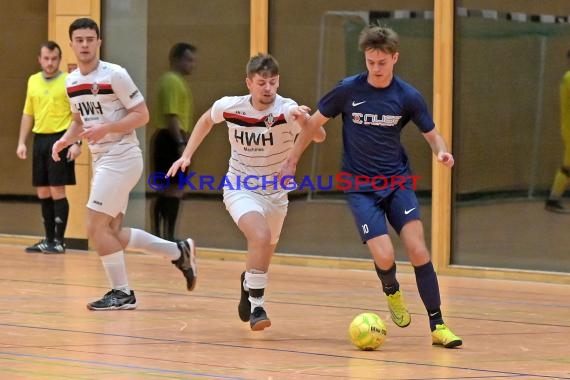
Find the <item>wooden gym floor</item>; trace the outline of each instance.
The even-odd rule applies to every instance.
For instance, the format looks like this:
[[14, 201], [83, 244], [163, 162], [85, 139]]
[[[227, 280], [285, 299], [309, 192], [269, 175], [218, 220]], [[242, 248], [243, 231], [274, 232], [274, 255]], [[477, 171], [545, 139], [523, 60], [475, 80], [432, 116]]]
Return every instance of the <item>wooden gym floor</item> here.
[[[202, 249], [198, 250], [199, 277], [196, 289], [189, 294], [180, 272], [164, 258], [142, 254], [127, 254], [127, 262], [131, 285], [136, 291], [139, 307], [132, 311], [92, 312], [85, 308], [86, 302], [99, 298], [108, 290], [105, 275], [95, 252], [68, 251], [65, 255], [25, 254], [21, 244], [0, 244], [0, 379], [354, 379], [570, 379], [570, 292], [567, 285], [439, 276], [444, 315], [448, 324], [465, 342], [459, 350], [431, 346], [427, 317], [417, 293], [414, 277], [404, 267], [399, 277], [412, 317], [412, 324], [403, 330], [392, 323], [375, 274], [372, 270], [352, 270], [327, 267], [286, 265], [287, 257], [275, 256], [266, 293], [268, 313], [274, 325], [263, 332], [253, 332], [238, 319], [239, 276], [243, 267], [243, 254]], [[351, 347], [347, 335], [347, 327], [353, 317], [363, 311], [374, 311], [384, 319], [388, 327], [388, 339], [378, 351], [364, 352]]]
[[[568, 230], [570, 214], [558, 214], [545, 211], [543, 199], [480, 203], [468, 203], [458, 206], [454, 217], [453, 246], [452, 253], [453, 264], [478, 267], [520, 269], [570, 273], [570, 256], [568, 252], [570, 237]], [[277, 249], [282, 252], [298, 255], [317, 255], [331, 258], [368, 259], [370, 255], [366, 245], [360, 243], [360, 239], [348, 206], [345, 202], [318, 201], [310, 202], [300, 199], [291, 201]], [[190, 236], [196, 240], [199, 246], [219, 249], [246, 250], [245, 239], [227, 212], [221, 199], [211, 198], [206, 199], [192, 198], [182, 202], [176, 236], [183, 238]], [[40, 205], [36, 203], [0, 202], [0, 228], [2, 234], [25, 236], [35, 235], [36, 242], [44, 234]], [[151, 200], [136, 198], [130, 200], [124, 225], [150, 229]], [[431, 228], [431, 209], [429, 204], [422, 204], [421, 209], [426, 238], [430, 240]], [[407, 257], [399, 239], [394, 238], [397, 260], [407, 261]], [[70, 207], [85, 207], [79, 204]]]

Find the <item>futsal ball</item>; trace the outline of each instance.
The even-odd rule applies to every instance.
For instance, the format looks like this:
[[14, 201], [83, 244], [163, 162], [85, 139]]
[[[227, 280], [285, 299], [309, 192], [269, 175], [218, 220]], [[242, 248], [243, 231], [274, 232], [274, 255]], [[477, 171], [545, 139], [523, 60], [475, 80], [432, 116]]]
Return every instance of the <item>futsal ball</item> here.
[[386, 338], [387, 330], [383, 320], [377, 315], [371, 312], [367, 312], [358, 315], [351, 321], [348, 332], [351, 342], [358, 348], [362, 350], [374, 350], [383, 344]]

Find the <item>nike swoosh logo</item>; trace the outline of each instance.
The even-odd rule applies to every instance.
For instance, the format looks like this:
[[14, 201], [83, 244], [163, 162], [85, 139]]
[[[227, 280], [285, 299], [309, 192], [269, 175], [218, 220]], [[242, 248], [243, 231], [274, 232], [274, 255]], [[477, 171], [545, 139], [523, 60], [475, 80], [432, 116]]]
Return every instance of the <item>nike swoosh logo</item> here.
[[355, 107], [362, 104], [366, 102], [366, 101], [357, 102], [353, 101], [352, 104], [353, 107]]
[[413, 208], [408, 210], [404, 210], [404, 214], [407, 215], [412, 212], [412, 211], [416, 209], [416, 207]]
[[432, 317], [438, 314], [437, 312], [435, 313], [431, 314], [433, 313], [429, 313], [429, 316]]
[[396, 324], [401, 324], [403, 320], [403, 315], [400, 315], [399, 319], [398, 316], [391, 310], [390, 309], [391, 316], [394, 322], [396, 322]]

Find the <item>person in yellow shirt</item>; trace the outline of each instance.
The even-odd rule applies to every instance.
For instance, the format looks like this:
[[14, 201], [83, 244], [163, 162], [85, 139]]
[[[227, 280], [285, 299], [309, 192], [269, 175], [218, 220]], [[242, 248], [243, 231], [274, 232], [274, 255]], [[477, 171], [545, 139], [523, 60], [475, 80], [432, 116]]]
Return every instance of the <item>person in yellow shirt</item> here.
[[41, 44], [38, 60], [41, 67], [41, 71], [30, 76], [27, 83], [27, 93], [20, 126], [19, 138], [16, 153], [19, 158], [23, 160], [27, 158], [27, 149], [26, 142], [30, 132], [34, 135], [33, 144], [32, 183], [40, 200], [45, 233], [45, 238], [33, 245], [26, 248], [26, 252], [65, 253], [65, 244], [64, 239], [69, 211], [69, 205], [66, 197], [65, 186], [75, 184], [74, 160], [81, 152], [80, 141], [61, 152], [62, 161], [56, 163], [51, 157], [52, 145], [60, 138], [70, 125], [71, 119], [71, 110], [65, 87], [66, 74], [59, 70], [61, 59], [61, 50], [58, 44], [51, 40]]
[[[162, 75], [159, 82], [158, 101], [158, 108], [155, 114], [158, 119], [153, 123], [160, 128], [153, 138], [153, 157], [154, 171], [166, 173], [170, 167], [178, 158], [182, 154], [194, 123], [194, 103], [192, 93], [185, 77], [191, 75], [196, 65], [196, 48], [189, 43], [179, 42], [172, 46], [169, 55], [170, 69]], [[184, 191], [178, 187], [178, 175], [169, 179], [169, 185], [158, 193], [152, 212], [152, 233], [168, 240], [175, 241], [175, 229], [179, 211], [180, 202]]]
[[[563, 206], [561, 200], [569, 182], [570, 174], [570, 69], [564, 74], [560, 84], [560, 123], [562, 139], [565, 147], [562, 165], [556, 172], [549, 197], [546, 201], [545, 209], [552, 212], [563, 213], [570, 213], [570, 210]], [[568, 66], [570, 67], [570, 49], [566, 55], [568, 62]]]

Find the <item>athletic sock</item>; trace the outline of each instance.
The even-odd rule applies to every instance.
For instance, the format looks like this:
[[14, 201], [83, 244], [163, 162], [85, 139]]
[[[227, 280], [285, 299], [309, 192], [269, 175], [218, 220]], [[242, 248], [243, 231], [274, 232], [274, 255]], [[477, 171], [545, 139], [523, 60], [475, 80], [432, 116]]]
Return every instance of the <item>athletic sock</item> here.
[[43, 222], [47, 241], [53, 242], [55, 237], [55, 224], [54, 205], [53, 200], [50, 196], [50, 198], [44, 198], [40, 199], [42, 214]]
[[174, 197], [164, 197], [163, 206], [164, 206], [163, 213], [166, 223], [164, 234], [165, 238], [173, 241], [174, 239], [177, 217], [178, 217], [180, 202], [180, 198]]
[[374, 263], [375, 268], [378, 276], [381, 282], [383, 290], [386, 295], [391, 295], [396, 293], [399, 289], [399, 284], [396, 278], [396, 264], [394, 263], [391, 268], [387, 270], [383, 270]]
[[249, 300], [251, 304], [251, 312], [253, 312], [256, 307], [264, 307], [264, 292], [267, 285], [268, 277], [268, 273], [257, 270], [251, 270], [245, 272], [245, 283], [249, 291]]
[[416, 280], [416, 282], [420, 296], [428, 313], [431, 331], [435, 330], [435, 326], [438, 324], [444, 324], [440, 308], [441, 304], [439, 287], [437, 277], [431, 261], [427, 263], [414, 268]]
[[443, 319], [442, 314], [440, 308], [436, 308], [438, 309], [431, 310], [427, 310], [429, 319], [430, 327], [431, 331], [435, 331], [436, 329], [436, 325], [445, 323], [443, 321]]
[[163, 220], [164, 196], [159, 195], [155, 201], [153, 207], [152, 233], [157, 236], [164, 237], [164, 233], [161, 230]]
[[59, 242], [63, 243], [68, 219], [69, 211], [69, 204], [67, 198], [61, 198], [63, 199], [53, 200], [54, 215], [55, 227], [55, 237]]
[[163, 256], [172, 260], [177, 260], [181, 254], [176, 243], [161, 238], [153, 235], [143, 230], [132, 228], [130, 230], [130, 238], [126, 248], [142, 251], [149, 253]]
[[111, 254], [105, 255], [100, 257], [108, 279], [112, 289], [120, 290], [126, 294], [130, 294], [130, 288], [128, 283], [128, 279], [126, 271], [126, 267], [124, 259], [124, 253], [122, 250]]

